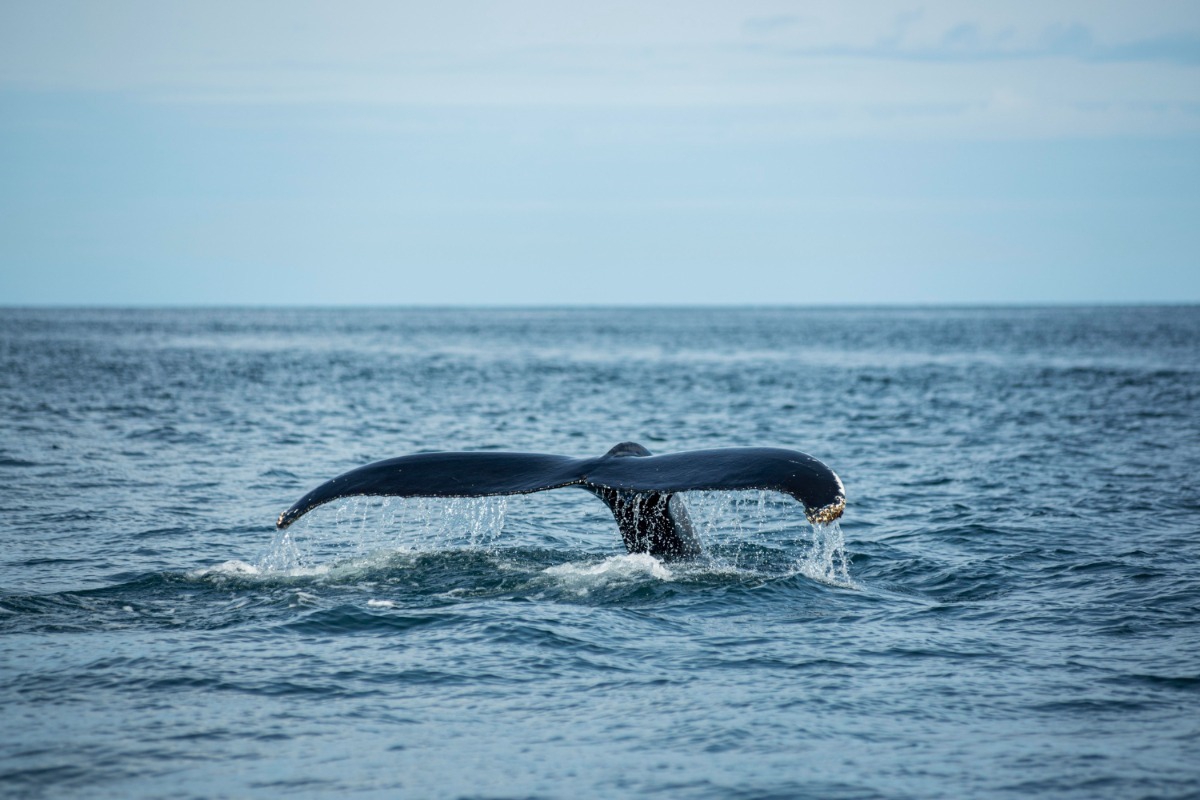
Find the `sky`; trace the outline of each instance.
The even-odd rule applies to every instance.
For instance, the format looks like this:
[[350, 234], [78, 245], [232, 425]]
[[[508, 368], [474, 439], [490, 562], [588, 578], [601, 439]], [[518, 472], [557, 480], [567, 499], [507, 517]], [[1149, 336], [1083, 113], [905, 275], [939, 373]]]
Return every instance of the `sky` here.
[[893, 2], [889, 0], [685, 2], [209, 2], [6, 0], [0, 5], [0, 305], [393, 305], [956, 304], [1200, 302], [1200, 2]]

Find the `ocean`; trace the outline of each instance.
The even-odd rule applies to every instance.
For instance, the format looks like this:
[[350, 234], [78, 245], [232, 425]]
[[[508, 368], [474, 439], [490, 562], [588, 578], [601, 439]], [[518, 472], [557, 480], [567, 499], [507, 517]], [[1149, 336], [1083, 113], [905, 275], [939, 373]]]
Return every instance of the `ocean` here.
[[[0, 309], [0, 795], [7, 797], [834, 798], [1200, 798], [1200, 307], [1082, 308], [312, 309]], [[594, 457], [627, 440], [659, 453], [729, 446], [785, 447], [811, 453], [841, 475], [849, 501], [840, 522], [814, 528], [791, 498], [764, 491], [687, 493], [705, 554], [682, 562], [626, 554], [608, 508], [578, 489], [485, 499], [348, 499], [317, 508], [283, 533], [273, 529], [277, 514], [322, 481], [370, 461], [427, 450], [518, 450]]]

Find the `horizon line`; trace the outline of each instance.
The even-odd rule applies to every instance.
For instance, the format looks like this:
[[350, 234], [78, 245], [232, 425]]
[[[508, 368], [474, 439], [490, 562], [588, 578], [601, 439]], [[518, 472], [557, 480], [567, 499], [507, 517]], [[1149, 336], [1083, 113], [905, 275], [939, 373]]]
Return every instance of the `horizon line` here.
[[1094, 300], [1068, 301], [938, 301], [889, 302], [731, 303], [581, 303], [575, 302], [522, 304], [518, 303], [344, 303], [340, 304], [304, 303], [282, 304], [224, 303], [116, 303], [82, 304], [43, 302], [0, 304], [0, 311], [80, 311], [193, 311], [240, 310], [251, 311], [296, 310], [336, 311], [349, 310], [478, 310], [482, 311], [585, 310], [738, 310], [759, 309], [782, 310], [945, 310], [996, 309], [1173, 308], [1200, 307], [1200, 299], [1190, 300], [1142, 300], [1120, 301]]

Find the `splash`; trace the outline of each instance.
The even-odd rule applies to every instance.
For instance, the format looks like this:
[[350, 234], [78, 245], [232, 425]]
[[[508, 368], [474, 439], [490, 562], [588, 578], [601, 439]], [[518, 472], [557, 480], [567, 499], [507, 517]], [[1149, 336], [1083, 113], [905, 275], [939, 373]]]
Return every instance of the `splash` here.
[[648, 578], [661, 581], [671, 581], [675, 577], [670, 569], [655, 557], [644, 553], [611, 556], [598, 563], [588, 563], [570, 562], [543, 570], [543, 574], [555, 579], [562, 586], [582, 596], [592, 591], [614, 585], [638, 582]]
[[273, 572], [284, 572], [296, 569], [300, 565], [301, 556], [290, 529], [277, 530], [274, 539], [269, 548], [258, 560], [257, 569]]
[[504, 527], [507, 509], [507, 497], [499, 496], [472, 498], [347, 498], [334, 509], [332, 525], [327, 514], [315, 513], [307, 515], [296, 524], [276, 533], [269, 547], [259, 558], [256, 567], [265, 571], [290, 573], [324, 563], [363, 559], [381, 552], [425, 552], [456, 548], [487, 550], [493, 548]]
[[235, 577], [258, 576], [262, 571], [259, 566], [242, 561], [234, 559], [210, 567], [193, 570], [187, 573], [187, 577], [195, 579], [210, 577]]
[[[616, 580], [670, 580], [683, 576], [718, 574], [764, 577], [797, 574], [832, 587], [857, 588], [850, 576], [848, 555], [839, 521], [809, 524], [792, 498], [770, 491], [709, 491], [681, 493], [704, 553], [700, 560], [665, 563], [645, 554], [619, 555], [600, 562], [569, 562], [544, 573], [588, 589]], [[461, 551], [499, 555], [510, 499], [498, 496], [477, 498], [350, 498], [308, 515], [286, 530], [277, 531], [268, 549], [249, 567], [277, 577], [305, 577], [323, 571], [336, 578], [368, 569], [394, 566], [393, 557], [452, 551]], [[611, 517], [594, 514], [584, 525], [572, 520], [574, 511], [592, 509], [593, 502], [581, 495], [577, 504], [549, 497], [542, 513], [544, 522], [535, 522], [533, 541], [545, 542], [548, 535], [556, 544], [571, 548], [595, 526], [598, 547], [620, 549], [620, 538], [612, 528]], [[514, 533], [518, 539], [529, 530], [518, 525]], [[522, 563], [515, 570], [523, 573], [530, 565]], [[235, 577], [230, 568], [224, 577]]]
[[850, 577], [848, 558], [845, 551], [845, 539], [838, 520], [830, 522], [812, 524], [808, 549], [797, 562], [798, 571], [810, 579], [833, 586], [844, 588], [859, 588]]
[[306, 566], [295, 564], [284, 566], [279, 558], [267, 565], [265, 561], [255, 564], [234, 559], [209, 567], [196, 569], [185, 573], [188, 579], [209, 581], [217, 584], [273, 581], [281, 577], [290, 578], [311, 578], [325, 576], [331, 568], [327, 565], [318, 565]]
[[775, 573], [780, 571], [797, 573], [824, 584], [846, 588], [858, 588], [849, 575], [849, 559], [839, 521], [807, 523], [807, 531], [798, 536], [797, 504], [790, 498], [775, 492], [763, 491], [710, 491], [685, 493], [685, 501], [712, 568], [723, 568], [735, 573], [752, 572]]

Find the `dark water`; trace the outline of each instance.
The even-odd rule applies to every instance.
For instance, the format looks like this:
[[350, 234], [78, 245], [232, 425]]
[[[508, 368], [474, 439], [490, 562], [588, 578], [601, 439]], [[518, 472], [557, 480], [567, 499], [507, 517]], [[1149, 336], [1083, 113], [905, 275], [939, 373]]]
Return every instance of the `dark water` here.
[[[0, 796], [391, 797], [1198, 797], [1200, 781], [1200, 308], [991, 310], [183, 311], [0, 311]], [[593, 456], [628, 438], [658, 451], [763, 444], [810, 451], [840, 472], [850, 499], [841, 527], [813, 530], [792, 501], [762, 492], [688, 497], [709, 553], [696, 563], [670, 564], [624, 553], [606, 507], [574, 489], [499, 501], [349, 501], [318, 509], [280, 537], [271, 528], [275, 515], [313, 485], [360, 463], [423, 449], [520, 449]]]

